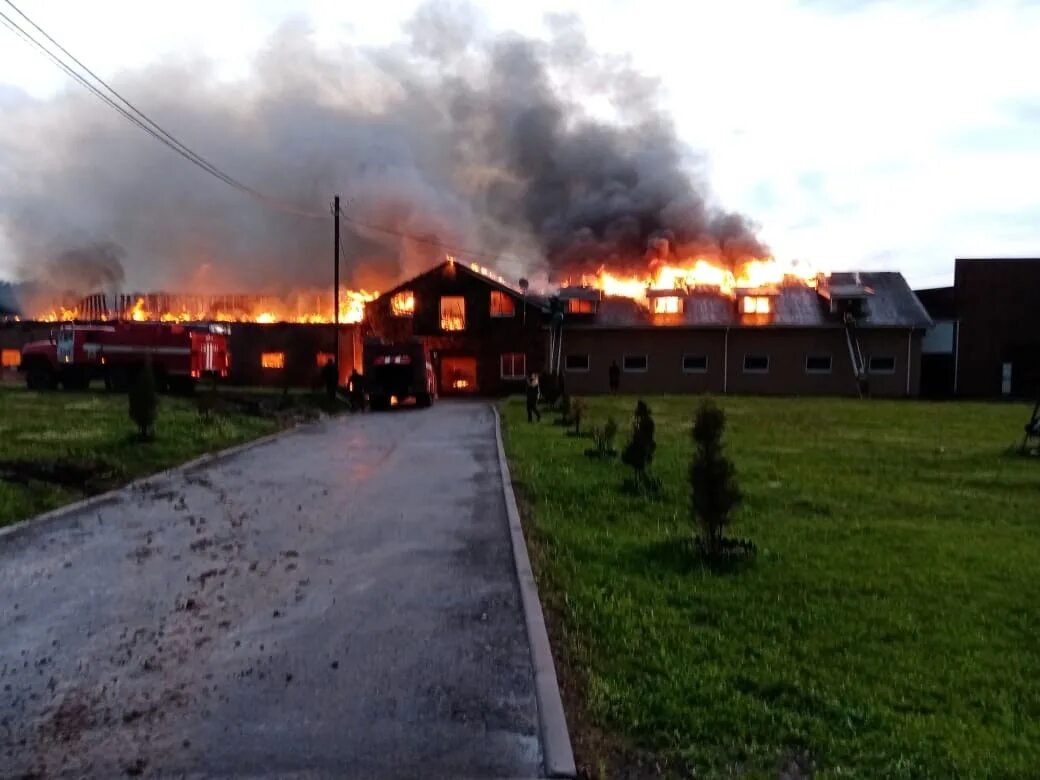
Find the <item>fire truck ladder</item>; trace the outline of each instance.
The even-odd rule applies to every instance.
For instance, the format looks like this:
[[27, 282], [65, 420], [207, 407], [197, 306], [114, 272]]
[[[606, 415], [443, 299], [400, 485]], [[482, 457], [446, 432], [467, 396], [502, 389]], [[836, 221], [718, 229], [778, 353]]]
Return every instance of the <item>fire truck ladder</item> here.
[[856, 380], [859, 396], [863, 398], [866, 373], [866, 367], [862, 351], [855, 328], [855, 318], [850, 314], [845, 314], [845, 332], [852, 368]]

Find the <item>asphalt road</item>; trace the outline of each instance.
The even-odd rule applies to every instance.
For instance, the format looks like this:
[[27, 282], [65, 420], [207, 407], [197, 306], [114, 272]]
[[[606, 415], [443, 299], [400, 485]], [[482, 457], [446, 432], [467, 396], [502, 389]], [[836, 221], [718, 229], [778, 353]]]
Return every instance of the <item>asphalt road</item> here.
[[498, 469], [492, 411], [485, 405], [441, 402], [429, 410], [404, 410], [320, 423], [142, 490], [126, 490], [113, 503], [26, 528], [0, 541], [0, 778], [27, 774], [113, 777], [125, 775], [431, 777], [537, 776], [542, 763], [530, 655], [514, 568]]

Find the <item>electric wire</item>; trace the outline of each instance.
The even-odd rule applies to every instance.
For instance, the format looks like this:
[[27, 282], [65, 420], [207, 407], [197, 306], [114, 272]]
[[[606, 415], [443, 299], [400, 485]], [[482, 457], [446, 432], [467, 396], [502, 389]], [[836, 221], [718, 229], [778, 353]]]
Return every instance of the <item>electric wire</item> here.
[[[10, 0], [3, 0], [53, 45], [112, 95], [115, 100], [41, 43], [9, 16], [0, 11], [0, 21], [17, 36], [51, 61], [95, 96], [130, 122], [185, 159], [238, 191], [251, 196], [271, 207], [284, 212], [308, 218], [326, 218], [323, 214], [305, 210], [271, 197], [237, 180], [197, 153], [166, 130], [123, 96], [46, 32]], [[457, 246], [424, 236], [366, 222], [350, 216], [340, 208], [340, 217], [355, 228], [377, 232], [441, 249], [455, 256], [481, 258], [510, 259], [498, 252]], [[513, 258], [524, 262], [524, 258]]]
[[119, 101], [121, 106], [35, 38], [13, 19], [0, 11], [0, 21], [25, 42], [34, 47], [71, 77], [129, 121], [189, 161], [228, 185], [263, 202], [270, 207], [287, 213], [310, 218], [324, 218], [323, 214], [305, 210], [265, 194], [231, 176], [197, 153], [170, 133], [124, 97], [58, 42], [10, 0], [4, 1], [58, 49]]

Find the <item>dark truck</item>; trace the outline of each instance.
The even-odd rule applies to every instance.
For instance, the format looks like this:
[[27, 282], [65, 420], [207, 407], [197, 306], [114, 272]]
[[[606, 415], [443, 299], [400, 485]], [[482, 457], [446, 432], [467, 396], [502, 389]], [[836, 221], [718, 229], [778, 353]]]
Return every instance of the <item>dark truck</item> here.
[[404, 342], [391, 342], [373, 337], [365, 338], [363, 349], [364, 386], [368, 395], [370, 408], [377, 411], [401, 404], [410, 399], [414, 399], [416, 406], [429, 407], [436, 397], [436, 383], [433, 368], [423, 343], [417, 339]]

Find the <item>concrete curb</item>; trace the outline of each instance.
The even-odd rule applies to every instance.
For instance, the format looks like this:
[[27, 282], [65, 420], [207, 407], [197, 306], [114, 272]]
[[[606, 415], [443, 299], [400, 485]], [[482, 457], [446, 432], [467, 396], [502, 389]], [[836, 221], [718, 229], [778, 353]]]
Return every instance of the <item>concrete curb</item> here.
[[35, 529], [42, 525], [65, 516], [113, 503], [119, 500], [121, 494], [160, 483], [180, 473], [185, 472], [229, 458], [253, 448], [261, 446], [298, 431], [305, 426], [318, 424], [328, 420], [319, 420], [296, 424], [284, 429], [225, 449], [207, 453], [186, 462], [155, 473], [138, 478], [118, 488], [65, 505], [39, 515], [19, 521], [0, 529], [0, 545], [9, 538]]
[[574, 778], [577, 773], [552, 654], [537, 588], [531, 565], [503, 444], [500, 414], [496, 406], [491, 405], [495, 418], [496, 441], [515, 565], [525, 617], [527, 633], [530, 645], [541, 736], [546, 774], [554, 778]]

